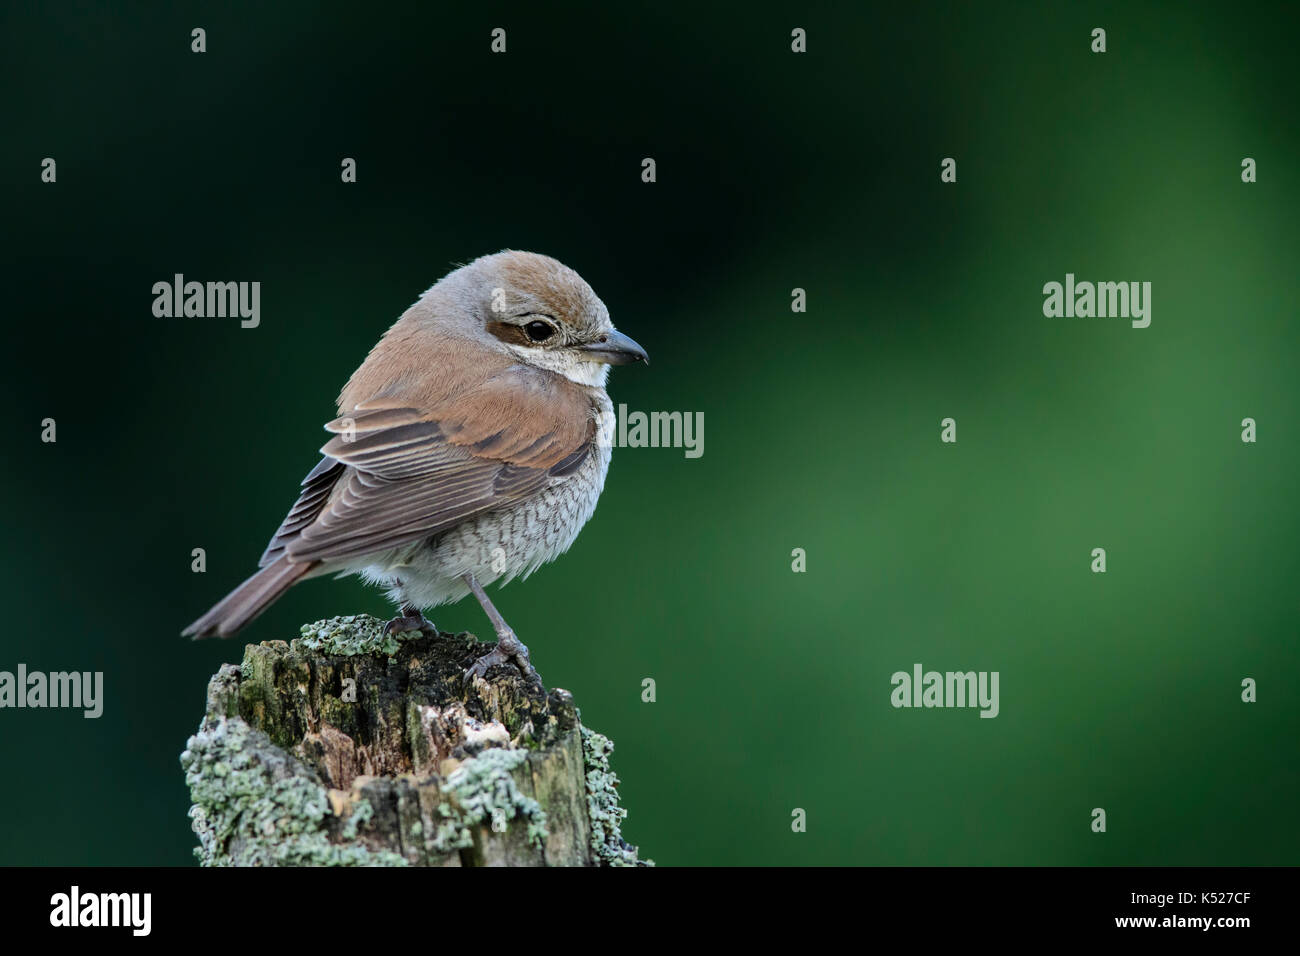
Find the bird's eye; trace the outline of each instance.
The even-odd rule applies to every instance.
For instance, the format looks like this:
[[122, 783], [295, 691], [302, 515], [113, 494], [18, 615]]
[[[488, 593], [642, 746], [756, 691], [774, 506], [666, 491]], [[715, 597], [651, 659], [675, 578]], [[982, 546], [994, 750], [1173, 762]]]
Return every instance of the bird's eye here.
[[525, 333], [532, 342], [538, 343], [543, 342], [550, 338], [555, 332], [554, 326], [544, 321], [537, 320], [527, 323], [524, 327]]

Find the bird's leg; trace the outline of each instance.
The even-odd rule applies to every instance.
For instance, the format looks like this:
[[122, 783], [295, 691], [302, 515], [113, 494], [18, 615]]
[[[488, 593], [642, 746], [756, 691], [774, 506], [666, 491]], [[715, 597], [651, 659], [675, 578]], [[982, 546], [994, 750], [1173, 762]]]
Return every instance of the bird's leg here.
[[400, 632], [419, 631], [426, 635], [435, 636], [438, 632], [436, 626], [425, 618], [421, 611], [410, 603], [402, 605], [399, 616], [393, 618], [386, 623], [383, 630], [384, 637], [394, 632]]
[[525, 678], [529, 680], [536, 679], [537, 675], [530, 662], [528, 649], [518, 638], [492, 603], [471, 572], [466, 573], [463, 578], [491, 621], [498, 638], [498, 647], [481, 657], [467, 670], [467, 674], [484, 677], [489, 667], [500, 663], [515, 663]]

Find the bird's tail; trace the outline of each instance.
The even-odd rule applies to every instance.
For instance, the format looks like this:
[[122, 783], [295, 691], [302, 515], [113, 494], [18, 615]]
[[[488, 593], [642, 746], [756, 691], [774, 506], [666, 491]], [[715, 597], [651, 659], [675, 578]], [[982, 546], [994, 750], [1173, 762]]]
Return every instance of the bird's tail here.
[[197, 639], [215, 636], [226, 637], [235, 634], [258, 616], [293, 584], [317, 566], [319, 562], [292, 563], [283, 555], [259, 570], [236, 588], [204, 615], [184, 630], [181, 634]]

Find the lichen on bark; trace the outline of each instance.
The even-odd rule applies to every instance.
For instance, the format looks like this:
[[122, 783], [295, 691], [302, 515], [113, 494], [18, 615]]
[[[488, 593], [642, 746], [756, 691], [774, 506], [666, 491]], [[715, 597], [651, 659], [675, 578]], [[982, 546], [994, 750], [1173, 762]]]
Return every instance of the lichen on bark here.
[[606, 865], [615, 866], [654, 865], [648, 861], [639, 861], [637, 848], [627, 843], [622, 837], [621, 825], [628, 812], [620, 805], [617, 789], [619, 780], [610, 768], [609, 757], [614, 748], [613, 743], [604, 736], [580, 725], [584, 754], [584, 777], [591, 828], [591, 849], [595, 858]]
[[383, 623], [364, 614], [305, 624], [298, 639], [247, 645], [241, 666], [224, 665], [209, 685], [206, 715], [181, 758], [194, 803], [190, 815], [201, 845], [194, 852], [205, 865], [647, 865], [621, 837], [622, 810], [608, 762], [609, 741], [583, 727], [571, 695], [524, 680], [513, 666], [496, 666], [484, 678], [466, 678], [464, 669], [487, 648], [468, 634], [383, 634]]

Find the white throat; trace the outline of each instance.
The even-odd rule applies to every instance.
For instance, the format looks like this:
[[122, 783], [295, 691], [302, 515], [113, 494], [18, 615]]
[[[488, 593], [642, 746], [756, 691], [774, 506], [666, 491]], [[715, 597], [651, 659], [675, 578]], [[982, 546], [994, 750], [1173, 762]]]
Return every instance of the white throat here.
[[555, 372], [578, 384], [591, 387], [605, 387], [608, 378], [610, 366], [604, 363], [584, 358], [566, 350], [549, 351], [511, 344], [507, 346], [523, 363]]

